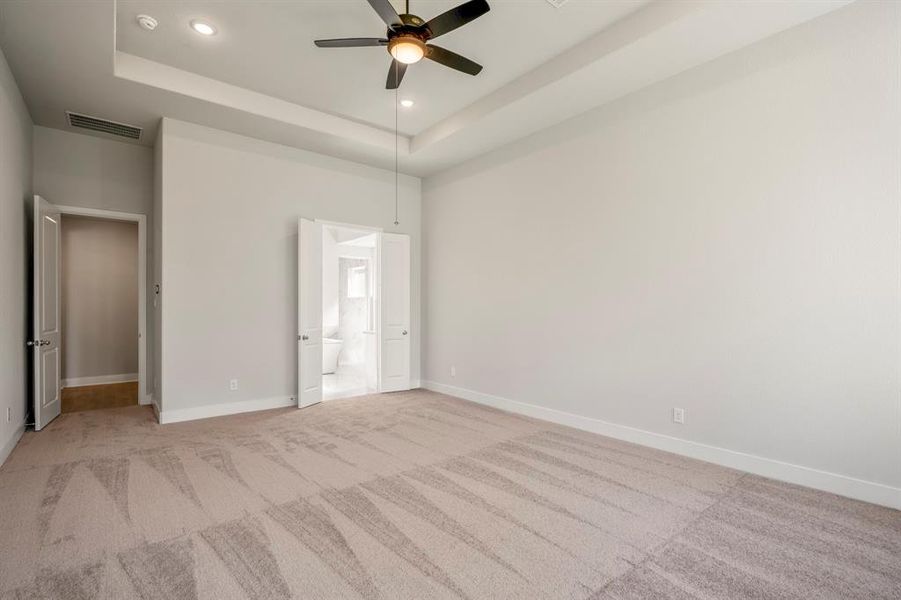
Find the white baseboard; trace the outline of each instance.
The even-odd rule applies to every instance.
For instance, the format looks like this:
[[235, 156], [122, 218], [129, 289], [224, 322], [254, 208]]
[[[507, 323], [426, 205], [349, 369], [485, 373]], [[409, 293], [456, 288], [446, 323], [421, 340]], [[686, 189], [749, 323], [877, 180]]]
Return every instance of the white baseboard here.
[[411, 380], [410, 385], [410, 389], [418, 389], [422, 387], [422, 382], [418, 379], [416, 380]]
[[66, 388], [116, 383], [133, 382], [137, 382], [139, 377], [138, 373], [128, 373], [124, 374], [118, 374], [86, 377], [70, 378], [61, 380], [61, 387]]
[[153, 409], [155, 417], [158, 423], [162, 423], [161, 420], [161, 414], [159, 402], [155, 394], [151, 394], [151, 405]]
[[161, 410], [157, 408], [159, 424], [166, 424], [236, 414], [278, 408], [297, 406], [296, 396], [279, 396], [278, 397], [266, 398], [216, 404], [190, 408]]
[[139, 401], [139, 405], [149, 405], [153, 404], [153, 397], [150, 393], [138, 399], [140, 400]]
[[431, 381], [422, 380], [422, 386], [427, 389], [454, 396], [507, 411], [662, 450], [763, 476], [901, 510], [901, 488], [890, 486], [722, 448], [578, 415]]
[[23, 435], [25, 429], [24, 424], [21, 424], [11, 437], [0, 449], [0, 467], [4, 464], [6, 460], [12, 452], [16, 445]]

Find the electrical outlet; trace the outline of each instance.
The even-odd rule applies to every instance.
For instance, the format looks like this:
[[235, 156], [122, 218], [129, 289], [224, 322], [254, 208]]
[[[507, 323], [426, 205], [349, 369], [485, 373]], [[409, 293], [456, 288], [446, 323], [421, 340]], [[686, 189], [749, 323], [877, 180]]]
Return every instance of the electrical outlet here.
[[455, 366], [451, 366], [450, 371], [451, 378], [456, 376], [456, 370]]
[[234, 391], [238, 390], [238, 379], [231, 379], [229, 383], [229, 390]]
[[673, 408], [673, 413], [672, 417], [674, 423], [683, 424], [685, 423], [685, 416], [684, 409], [680, 408]]

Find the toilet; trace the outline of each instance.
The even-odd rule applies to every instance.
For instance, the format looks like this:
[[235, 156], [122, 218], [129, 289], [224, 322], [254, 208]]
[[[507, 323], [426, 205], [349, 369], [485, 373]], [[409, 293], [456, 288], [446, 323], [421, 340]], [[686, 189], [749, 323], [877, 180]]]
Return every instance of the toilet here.
[[340, 339], [324, 337], [322, 348], [323, 355], [322, 364], [322, 374], [329, 374], [336, 372], [338, 364], [338, 357], [344, 341]]

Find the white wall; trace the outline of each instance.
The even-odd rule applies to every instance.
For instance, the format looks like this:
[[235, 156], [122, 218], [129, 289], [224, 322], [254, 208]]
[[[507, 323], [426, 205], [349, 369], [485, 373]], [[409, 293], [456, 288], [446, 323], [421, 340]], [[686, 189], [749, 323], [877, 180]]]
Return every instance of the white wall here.
[[63, 215], [61, 226], [61, 244], [62, 266], [61, 271], [62, 375], [64, 386], [78, 384], [78, 379], [112, 376], [130, 376], [138, 374], [138, 227], [137, 223]]
[[[394, 173], [164, 118], [162, 149], [162, 410], [164, 415], [187, 409], [180, 416], [209, 414], [210, 406], [243, 402], [281, 402], [296, 394], [297, 270], [297, 219], [301, 217], [378, 227], [411, 235], [413, 250], [413, 379], [419, 378], [420, 180], [401, 176], [400, 227], [394, 227]], [[239, 379], [239, 390], [229, 391], [229, 379]]]
[[[144, 146], [44, 127], [34, 126], [34, 191], [54, 204], [100, 209], [147, 215], [148, 231], [153, 231], [155, 226], [153, 211], [154, 176], [153, 149]], [[156, 355], [153, 301], [153, 268], [147, 268], [147, 308], [145, 330], [148, 334], [147, 339], [148, 373], [154, 373], [154, 359]], [[154, 238], [149, 236], [147, 252], [148, 265], [153, 265]], [[154, 378], [150, 377], [147, 383], [148, 393], [153, 390]]]
[[26, 246], [29, 242], [26, 215], [26, 199], [31, 196], [32, 174], [32, 121], [2, 51], [0, 51], [0, 283], [0, 378], [0, 465], [4, 461], [23, 432], [26, 410], [27, 383], [26, 360], [28, 353], [25, 343], [30, 331], [30, 323], [26, 323], [27, 259]]
[[[901, 507], [901, 385], [899, 377], [901, 115], [901, 3], [860, 2], [695, 69], [424, 183], [424, 376], [434, 387], [464, 394], [511, 407], [667, 447], [784, 476]], [[837, 474], [843, 478], [755, 459], [749, 455]], [[671, 423], [672, 407], [686, 409], [686, 425]]]
[[[340, 324], [339, 331], [342, 344], [338, 364], [357, 365], [366, 365], [366, 346], [371, 337], [363, 332], [374, 329], [370, 324], [370, 314], [371, 298], [369, 294], [373, 275], [374, 248], [354, 248], [356, 256], [348, 256], [343, 252], [339, 252], [338, 264], [339, 304]], [[348, 284], [349, 269], [362, 266], [365, 270], [367, 286], [366, 294], [362, 297], [351, 297]]]
[[153, 173], [152, 149], [145, 146], [40, 126], [34, 126], [34, 185], [37, 193], [55, 204], [102, 209], [148, 215], [152, 213]]

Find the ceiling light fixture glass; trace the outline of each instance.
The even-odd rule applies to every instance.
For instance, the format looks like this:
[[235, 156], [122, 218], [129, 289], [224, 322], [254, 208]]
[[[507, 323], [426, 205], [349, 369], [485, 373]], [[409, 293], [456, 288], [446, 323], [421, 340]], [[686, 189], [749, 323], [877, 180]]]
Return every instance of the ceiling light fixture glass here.
[[192, 29], [196, 32], [202, 35], [207, 36], [211, 36], [215, 34], [216, 30], [213, 26], [205, 22], [197, 20], [193, 20], [190, 24]]
[[409, 99], [404, 99], [400, 101], [400, 105], [404, 107], [405, 108], [411, 108], [415, 104], [413, 100]]
[[413, 64], [419, 61], [424, 57], [426, 46], [422, 41], [417, 38], [409, 36], [392, 38], [389, 42], [388, 47], [389, 52], [393, 58], [402, 63], [407, 64]]

